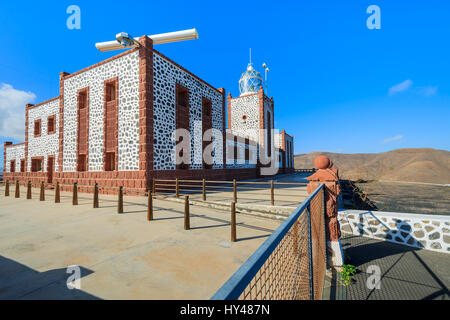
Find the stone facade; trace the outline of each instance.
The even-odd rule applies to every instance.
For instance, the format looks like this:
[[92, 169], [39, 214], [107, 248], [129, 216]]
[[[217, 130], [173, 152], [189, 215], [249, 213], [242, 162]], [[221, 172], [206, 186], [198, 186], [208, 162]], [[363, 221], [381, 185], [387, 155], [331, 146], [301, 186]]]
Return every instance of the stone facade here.
[[118, 165], [119, 171], [137, 171], [139, 167], [139, 94], [138, 90], [139, 84], [139, 52], [136, 51], [91, 69], [74, 75], [70, 75], [64, 78], [63, 151], [63, 172], [72, 172], [77, 171], [76, 165], [77, 139], [77, 94], [79, 89], [88, 88], [89, 92], [89, 103], [88, 107], [89, 119], [89, 144], [88, 171], [103, 171], [104, 111], [104, 81], [118, 77], [118, 92], [119, 98], [118, 109]]
[[421, 248], [436, 251], [450, 253], [450, 218], [446, 216], [400, 213], [376, 211], [350, 210], [339, 210], [339, 220], [341, 227], [341, 232], [344, 233], [379, 239], [416, 248]]
[[5, 146], [5, 151], [6, 149], [5, 156], [5, 165], [4, 167], [6, 172], [11, 172], [11, 160], [15, 161], [15, 172], [20, 172], [20, 163], [22, 159], [25, 159], [25, 145], [26, 144], [22, 143], [21, 144], [11, 145], [13, 144]]
[[[28, 127], [27, 154], [27, 172], [31, 172], [31, 159], [35, 157], [43, 157], [43, 171], [47, 172], [48, 158], [50, 156], [55, 156], [55, 171], [58, 171], [59, 141], [59, 102], [60, 104], [59, 98], [53, 99], [35, 106], [31, 105], [27, 108]], [[41, 131], [40, 135], [36, 137], [34, 134], [34, 125], [36, 120], [40, 120], [41, 124]], [[50, 131], [48, 127], [49, 123], [49, 118], [54, 117], [54, 126], [53, 131]]]
[[[154, 65], [154, 153], [154, 170], [175, 170], [175, 164], [172, 151], [175, 145], [175, 141], [172, 134], [176, 128], [176, 110], [175, 105], [176, 101], [175, 92], [177, 84], [189, 90], [189, 126], [191, 137], [191, 169], [202, 169], [202, 98], [206, 98], [210, 100], [212, 104], [212, 127], [222, 133], [224, 131], [222, 107], [224, 98], [221, 92], [195, 77], [169, 60], [158, 52], [155, 52], [153, 61]], [[220, 143], [214, 146], [213, 168], [223, 168], [222, 160], [223, 158], [223, 144]]]
[[[144, 36], [138, 41], [142, 45], [72, 74], [60, 72], [60, 96], [39, 104], [26, 106], [25, 143], [17, 145], [5, 145], [4, 151], [5, 159], [4, 173], [5, 179], [59, 182], [66, 185], [77, 182], [81, 185], [91, 185], [96, 182], [105, 186], [123, 186], [127, 188], [148, 189], [153, 179], [169, 178], [245, 179], [258, 177], [259, 130], [269, 127], [273, 133], [274, 115], [273, 99], [265, 96], [262, 88], [255, 94], [226, 101], [225, 90], [215, 88], [154, 49], [151, 39]], [[188, 111], [185, 124], [191, 135], [189, 168], [177, 168], [174, 159], [175, 140], [173, 133], [181, 116], [177, 111], [177, 87], [183, 87], [188, 93]], [[203, 133], [208, 125], [214, 130], [213, 143], [213, 165], [207, 167], [203, 161]], [[228, 106], [229, 131], [234, 133], [231, 138], [226, 134], [225, 121], [225, 105]], [[33, 160], [42, 160], [39, 172], [31, 172]], [[281, 166], [284, 162], [283, 150], [279, 149], [275, 157]], [[227, 149], [239, 151], [236, 157], [227, 157]], [[16, 169], [14, 173], [10, 172], [10, 160], [15, 160]], [[205, 101], [210, 105], [210, 115], [204, 115]], [[20, 162], [24, 159], [26, 172], [20, 173]], [[47, 172], [48, 165], [53, 158], [53, 172]], [[39, 127], [39, 134], [35, 134], [35, 126]], [[263, 144], [269, 138], [263, 136]], [[285, 144], [283, 135], [281, 146]]]

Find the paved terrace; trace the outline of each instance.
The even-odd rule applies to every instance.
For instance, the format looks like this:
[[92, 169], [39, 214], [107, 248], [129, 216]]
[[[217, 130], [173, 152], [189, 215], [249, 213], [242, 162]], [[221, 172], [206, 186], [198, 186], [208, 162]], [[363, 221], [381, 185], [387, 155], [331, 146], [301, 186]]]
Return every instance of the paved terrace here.
[[[4, 196], [4, 186], [0, 186], [0, 299], [209, 299], [221, 286], [279, 225], [279, 221], [240, 214], [237, 215], [237, 230], [238, 242], [230, 243], [230, 216], [229, 212], [191, 206], [191, 231], [183, 230], [183, 204], [154, 199], [154, 221], [148, 222], [146, 218], [146, 198], [124, 196], [124, 214], [117, 214], [117, 197], [100, 195], [100, 208], [92, 209], [92, 194], [79, 194], [79, 206], [72, 206], [71, 193], [61, 193], [61, 204], [53, 203], [53, 191], [46, 190], [46, 202], [39, 202], [39, 189], [33, 189], [33, 200], [25, 200], [26, 188], [21, 187], [21, 199], [14, 199], [14, 185], [8, 198]], [[82, 271], [81, 290], [67, 290], [66, 283], [68, 276], [65, 269], [71, 265], [79, 265]]]
[[[343, 235], [341, 241], [345, 254], [349, 259], [348, 263], [356, 266], [358, 271], [354, 278], [355, 282], [346, 288], [346, 300], [424, 300], [428, 299], [449, 300], [450, 296], [449, 290], [450, 284], [450, 254], [435, 252], [368, 238], [352, 235]], [[372, 275], [367, 272], [370, 265], [377, 265], [381, 271], [380, 289], [369, 289], [366, 284], [368, 278]]]
[[[306, 189], [306, 177], [312, 174], [283, 174], [279, 175], [274, 178], [266, 179], [265, 178], [250, 180], [246, 180], [246, 182], [253, 182], [250, 184], [245, 184], [241, 181], [238, 181], [237, 196], [239, 204], [256, 205], [270, 206], [271, 200], [270, 181], [274, 180], [274, 192], [275, 206], [281, 206], [290, 207], [293, 211], [308, 195]], [[214, 183], [216, 184], [207, 184], [207, 202], [213, 202], [227, 204], [233, 201], [233, 191], [231, 183], [225, 184]], [[202, 199], [201, 186], [195, 191], [180, 188], [181, 190], [180, 195], [189, 194], [191, 199], [196, 200]], [[180, 181], [180, 185], [189, 185], [186, 183]], [[277, 184], [277, 182], [284, 183], [293, 183], [291, 184]], [[168, 182], [157, 182], [163, 184], [168, 184]], [[171, 185], [175, 184], [172, 181]]]

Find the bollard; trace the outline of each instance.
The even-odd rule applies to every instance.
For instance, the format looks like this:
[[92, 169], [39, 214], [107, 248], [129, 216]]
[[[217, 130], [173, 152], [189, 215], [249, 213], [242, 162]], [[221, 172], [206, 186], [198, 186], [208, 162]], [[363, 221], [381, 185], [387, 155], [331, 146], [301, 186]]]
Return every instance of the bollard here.
[[44, 181], [41, 181], [40, 194], [40, 201], [45, 201], [45, 188]]
[[236, 203], [232, 202], [230, 208], [231, 206], [231, 242], [236, 242], [236, 217], [235, 204]]
[[73, 186], [73, 199], [72, 204], [74, 205], [78, 205], [78, 201], [77, 186], [77, 182], [75, 182]]
[[154, 178], [152, 181], [152, 193], [155, 194], [156, 194], [156, 182]]
[[55, 203], [60, 203], [60, 187], [59, 182], [56, 183], [55, 196]]
[[28, 181], [27, 186], [27, 195], [26, 199], [32, 199], [32, 188], [31, 181]]
[[184, 230], [189, 230], [190, 228], [190, 220], [189, 203], [189, 196], [185, 196], [185, 202], [184, 219]]
[[20, 187], [19, 182], [20, 181], [16, 180], [15, 193], [15, 198], [20, 198]]
[[203, 178], [202, 185], [203, 201], [206, 201], [206, 180], [204, 179]]
[[175, 185], [176, 189], [176, 197], [179, 198], [179, 182], [177, 177], [176, 182], [176, 187]]
[[233, 202], [237, 203], [237, 186], [236, 179], [234, 179], [233, 182]]
[[272, 179], [270, 183], [271, 197], [271, 204], [273, 207], [275, 202], [274, 197], [274, 183]]
[[148, 194], [148, 201], [147, 216], [147, 220], [149, 221], [153, 220], [153, 206], [152, 193], [149, 189]]
[[93, 206], [93, 208], [99, 208], [98, 190], [98, 185], [99, 184], [95, 183], [94, 188]]
[[5, 189], [5, 197], [10, 196], [9, 189], [9, 182], [7, 179]]
[[121, 186], [119, 187], [118, 198], [118, 212], [119, 214], [123, 213], [124, 209], [123, 211], [123, 187]]

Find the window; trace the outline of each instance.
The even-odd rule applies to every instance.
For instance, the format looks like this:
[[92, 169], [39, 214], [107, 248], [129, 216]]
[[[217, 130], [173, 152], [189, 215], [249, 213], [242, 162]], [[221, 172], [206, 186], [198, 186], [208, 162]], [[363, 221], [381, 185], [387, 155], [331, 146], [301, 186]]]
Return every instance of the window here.
[[25, 159], [21, 159], [20, 162], [20, 172], [25, 172]]
[[115, 157], [115, 152], [107, 152], [105, 156], [105, 171], [114, 171], [116, 170]]
[[272, 156], [272, 134], [271, 130], [272, 126], [271, 120], [271, 116], [270, 112], [267, 111], [267, 156], [270, 157]]
[[[206, 132], [212, 128], [212, 105], [211, 100], [208, 99], [203, 97], [202, 100], [202, 136], [204, 137]], [[210, 156], [210, 155], [211, 154], [205, 155], [209, 161], [205, 161], [205, 160], [204, 156], [202, 161], [204, 170], [205, 169], [212, 169], [212, 164], [210, 163], [213, 159]], [[203, 153], [205, 153], [208, 146], [211, 142], [207, 141], [203, 141]]]
[[16, 165], [15, 160], [11, 160], [10, 163], [10, 172], [15, 172]]
[[[189, 115], [189, 93], [188, 89], [178, 84], [176, 86], [176, 124], [176, 129], [183, 129], [190, 130]], [[176, 166], [177, 170], [178, 169], [186, 170], [190, 168], [189, 163], [183, 163]], [[177, 148], [176, 152], [181, 152], [179, 143], [182, 138], [179, 138], [177, 142]], [[185, 151], [187, 154], [186, 156], [190, 155], [190, 149], [186, 149]], [[203, 116], [203, 123], [205, 119]]]
[[202, 100], [202, 104], [203, 116], [210, 117], [211, 117], [211, 113], [212, 105], [211, 100], [204, 98]]
[[250, 150], [249, 139], [247, 138], [245, 138], [245, 160], [248, 161], [250, 160]]
[[50, 116], [49, 116], [47, 120], [47, 134], [54, 134], [56, 131], [55, 125], [56, 121], [56, 116], [54, 115]]
[[41, 134], [41, 119], [39, 119], [34, 121], [34, 137], [39, 137]]
[[177, 95], [176, 93], [177, 100], [176, 102], [178, 106], [187, 107], [188, 105], [188, 89], [184, 87], [181, 86], [177, 86]]
[[86, 108], [88, 103], [87, 98], [87, 92], [85, 91], [80, 91], [78, 94], [78, 107], [79, 109], [83, 109]]
[[116, 85], [115, 81], [113, 82], [106, 83], [105, 88], [105, 98], [106, 102], [116, 101]]
[[43, 159], [32, 159], [32, 164], [31, 171], [34, 172], [41, 172], [42, 170], [42, 165]]
[[82, 172], [86, 171], [87, 167], [86, 155], [84, 154], [80, 154], [78, 155], [77, 164], [77, 171]]

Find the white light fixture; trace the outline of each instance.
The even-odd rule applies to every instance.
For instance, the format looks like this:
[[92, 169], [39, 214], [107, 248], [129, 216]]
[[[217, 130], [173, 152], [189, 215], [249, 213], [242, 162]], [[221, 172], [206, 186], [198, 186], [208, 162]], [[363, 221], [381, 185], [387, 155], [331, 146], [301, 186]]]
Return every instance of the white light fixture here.
[[[123, 32], [116, 35], [116, 40], [114, 41], [101, 42], [95, 44], [96, 48], [102, 52], [110, 51], [114, 50], [125, 49], [139, 46], [138, 38], [134, 38], [127, 33]], [[173, 32], [159, 34], [148, 36], [153, 40], [153, 44], [160, 44], [180, 41], [197, 39], [199, 38], [197, 30], [195, 29], [191, 29]]]

